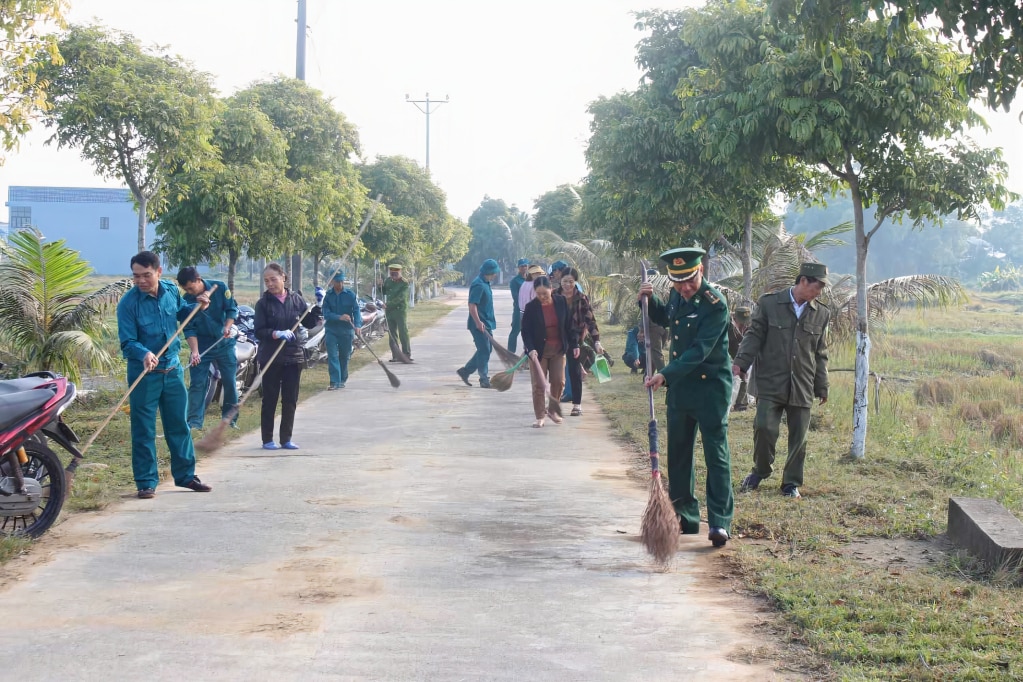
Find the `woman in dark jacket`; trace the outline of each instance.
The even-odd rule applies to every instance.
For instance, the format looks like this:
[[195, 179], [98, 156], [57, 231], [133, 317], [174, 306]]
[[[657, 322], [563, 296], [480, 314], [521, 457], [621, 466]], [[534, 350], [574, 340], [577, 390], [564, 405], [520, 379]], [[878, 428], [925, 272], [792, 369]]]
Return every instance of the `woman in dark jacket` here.
[[[551, 281], [547, 276], [538, 276], [533, 281], [536, 297], [526, 305], [522, 317], [522, 336], [526, 353], [539, 362], [542, 371], [550, 385], [550, 395], [560, 397], [564, 384], [566, 353], [575, 349], [569, 335], [569, 310], [564, 298], [553, 295]], [[548, 396], [545, 390], [544, 379], [533, 371], [531, 375], [533, 402], [535, 417], [534, 428], [542, 427], [547, 416], [555, 423], [561, 423], [562, 419], [549, 409], [548, 400], [557, 400]]]
[[[270, 450], [284, 449], [295, 450], [300, 447], [292, 441], [294, 419], [299, 393], [300, 377], [304, 361], [303, 343], [307, 338], [306, 329], [300, 325], [295, 331], [291, 331], [299, 319], [304, 319], [307, 313], [306, 303], [299, 292], [292, 292], [285, 287], [286, 275], [282, 267], [275, 263], [269, 263], [263, 271], [265, 293], [255, 305], [254, 332], [259, 342], [257, 360], [261, 368], [267, 368], [263, 376], [262, 389], [261, 425], [263, 448]], [[273, 431], [277, 402], [280, 397], [281, 405], [280, 444], [273, 442]], [[280, 346], [280, 352], [271, 364], [271, 358]]]
[[574, 349], [567, 357], [567, 374], [573, 406], [570, 416], [582, 416], [581, 406], [583, 369], [580, 357], [580, 349], [584, 339], [589, 338], [596, 353], [603, 354], [604, 350], [599, 341], [599, 332], [592, 307], [587, 296], [577, 288], [580, 273], [574, 268], [566, 268], [562, 274], [560, 295], [565, 298], [569, 312], [569, 335]]

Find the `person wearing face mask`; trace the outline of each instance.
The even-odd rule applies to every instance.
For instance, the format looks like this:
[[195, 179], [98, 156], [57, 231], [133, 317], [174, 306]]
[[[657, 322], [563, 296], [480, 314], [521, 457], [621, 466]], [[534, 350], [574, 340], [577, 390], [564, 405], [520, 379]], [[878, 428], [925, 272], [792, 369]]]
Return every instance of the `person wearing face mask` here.
[[673, 286], [667, 303], [654, 296], [652, 283], [646, 282], [640, 285], [639, 298], [648, 297], [650, 324], [668, 328], [671, 337], [669, 360], [663, 368], [645, 381], [647, 388], [667, 387], [667, 419], [669, 493], [679, 520], [682, 534], [699, 534], [700, 513], [699, 502], [695, 495], [694, 454], [697, 430], [701, 433], [707, 471], [706, 492], [709, 539], [715, 547], [724, 546], [728, 539], [734, 504], [727, 430], [732, 378], [728, 348], [729, 313], [724, 297], [703, 278], [702, 248], [678, 248], [661, 253], [660, 258], [667, 263], [667, 275]]
[[[553, 295], [552, 284], [548, 277], [542, 275], [533, 280], [536, 297], [526, 305], [522, 320], [522, 333], [524, 347], [528, 355], [539, 363], [543, 376], [537, 376], [535, 370], [531, 372], [533, 406], [535, 418], [534, 428], [544, 427], [546, 417], [558, 425], [562, 420], [550, 406], [549, 402], [554, 400], [553, 396], [559, 396], [563, 387], [566, 353], [571, 354], [576, 349], [569, 332], [569, 309], [564, 297]], [[546, 389], [546, 383], [550, 383], [550, 393]]]
[[569, 312], [569, 323], [568, 332], [574, 349], [566, 356], [567, 364], [567, 379], [570, 389], [567, 393], [573, 405], [570, 416], [581, 416], [582, 412], [581, 406], [583, 371], [580, 355], [580, 346], [587, 337], [591, 340], [595, 353], [603, 354], [604, 350], [599, 340], [599, 331], [589, 298], [578, 289], [579, 273], [575, 268], [567, 267], [562, 270], [560, 296], [566, 300]]
[[[299, 395], [300, 379], [304, 361], [303, 343], [307, 338], [306, 328], [300, 325], [293, 331], [297, 321], [306, 319], [307, 306], [300, 292], [289, 290], [286, 286], [287, 277], [283, 268], [278, 263], [269, 263], [263, 271], [265, 292], [255, 305], [254, 333], [259, 341], [257, 360], [261, 368], [265, 368], [262, 384], [261, 427], [263, 448], [269, 450], [296, 450], [300, 447], [292, 440], [295, 414]], [[278, 399], [281, 403], [280, 444], [274, 442], [273, 432]], [[283, 343], [281, 351], [269, 366], [270, 359]]]
[[468, 300], [469, 313], [467, 327], [472, 336], [476, 351], [467, 363], [455, 372], [466, 385], [471, 386], [469, 376], [478, 372], [480, 388], [491, 388], [489, 377], [489, 359], [492, 350], [489, 333], [496, 329], [496, 321], [491, 283], [500, 271], [500, 267], [495, 259], [487, 259], [480, 267], [479, 274], [471, 283]]

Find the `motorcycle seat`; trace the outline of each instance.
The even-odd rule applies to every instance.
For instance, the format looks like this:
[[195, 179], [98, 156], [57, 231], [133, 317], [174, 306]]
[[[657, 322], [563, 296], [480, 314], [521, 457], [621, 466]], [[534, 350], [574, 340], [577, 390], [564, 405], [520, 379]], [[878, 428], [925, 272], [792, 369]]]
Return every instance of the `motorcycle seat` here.
[[236, 345], [235, 350], [237, 361], [239, 363], [245, 362], [250, 360], [256, 355], [256, 349], [255, 345], [246, 341], [239, 340]]
[[28, 390], [0, 395], [0, 431], [5, 430], [32, 414], [54, 396], [56, 388], [52, 390]]
[[0, 395], [5, 395], [29, 391], [45, 383], [54, 381], [53, 379], [41, 377], [22, 377], [22, 378], [0, 381]]

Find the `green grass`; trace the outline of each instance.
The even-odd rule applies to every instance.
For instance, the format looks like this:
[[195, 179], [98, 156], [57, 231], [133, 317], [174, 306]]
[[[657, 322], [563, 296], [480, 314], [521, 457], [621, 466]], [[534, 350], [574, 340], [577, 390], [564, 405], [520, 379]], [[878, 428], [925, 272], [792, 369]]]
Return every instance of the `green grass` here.
[[[71, 513], [101, 509], [117, 499], [133, 495], [135, 488], [131, 469], [130, 422], [128, 415], [122, 412], [114, 417], [87, 454], [68, 497], [65, 507], [66, 513]], [[114, 390], [97, 391], [79, 399], [64, 413], [64, 419], [84, 441], [113, 409], [126, 387], [122, 386]], [[408, 319], [410, 334], [416, 335], [450, 312], [451, 306], [439, 300], [419, 302], [410, 312]], [[322, 363], [303, 371], [300, 395], [300, 401], [325, 389], [329, 382], [326, 365]], [[241, 431], [229, 433], [240, 435], [259, 428], [260, 401], [256, 395], [243, 405], [238, 421]], [[157, 446], [162, 480], [169, 477], [169, 457], [164, 440], [158, 437]], [[350, 362], [350, 370], [354, 371], [374, 360], [367, 351], [356, 351]], [[219, 420], [219, 408], [214, 407], [206, 416], [207, 427], [215, 426]], [[383, 357], [389, 355], [386, 339], [375, 341], [374, 350]], [[0, 544], [0, 562], [5, 549]], [[158, 425], [158, 434], [163, 432]]]
[[[847, 457], [851, 436], [852, 372], [832, 372], [830, 402], [822, 408], [814, 407], [802, 501], [782, 498], [772, 477], [755, 493], [737, 493], [732, 565], [751, 590], [766, 597], [776, 607], [791, 642], [805, 645], [817, 674], [836, 680], [1011, 680], [1023, 678], [1023, 595], [1017, 570], [985, 566], [959, 553], [944, 554], [931, 566], [870, 561], [854, 554], [853, 541], [867, 539], [930, 540], [945, 532], [949, 496], [990, 497], [1023, 518], [1023, 384], [1017, 370], [1023, 350], [1023, 319], [994, 302], [976, 310], [910, 312], [895, 320], [872, 352], [872, 368], [883, 375], [879, 405], [871, 404], [866, 460], [852, 461]], [[645, 478], [647, 403], [640, 379], [616, 368], [614, 382], [588, 385], [622, 436], [638, 454], [633, 472]], [[731, 414], [729, 436], [735, 489], [752, 465], [752, 411]], [[616, 358], [624, 350], [624, 329], [603, 329], [602, 340]], [[833, 348], [832, 368], [852, 368], [852, 349]], [[698, 491], [705, 479], [698, 445]], [[655, 398], [662, 425], [664, 393]], [[928, 400], [937, 381], [941, 403]], [[784, 452], [784, 431], [778, 448]], [[992, 417], [979, 416], [981, 407]]]

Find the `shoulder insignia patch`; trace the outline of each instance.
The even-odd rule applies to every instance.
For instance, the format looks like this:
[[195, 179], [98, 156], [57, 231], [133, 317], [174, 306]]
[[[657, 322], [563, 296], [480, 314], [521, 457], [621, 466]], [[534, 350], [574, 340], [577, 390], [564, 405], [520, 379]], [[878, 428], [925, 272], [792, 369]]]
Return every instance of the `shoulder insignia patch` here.
[[230, 289], [225, 289], [224, 294], [225, 298], [227, 299], [231, 299], [232, 295]]
[[708, 289], [704, 291], [704, 297], [712, 304], [718, 304], [720, 301], [720, 299], [712, 290]]

